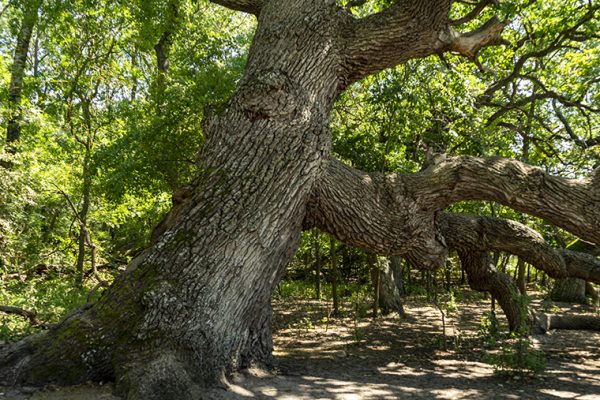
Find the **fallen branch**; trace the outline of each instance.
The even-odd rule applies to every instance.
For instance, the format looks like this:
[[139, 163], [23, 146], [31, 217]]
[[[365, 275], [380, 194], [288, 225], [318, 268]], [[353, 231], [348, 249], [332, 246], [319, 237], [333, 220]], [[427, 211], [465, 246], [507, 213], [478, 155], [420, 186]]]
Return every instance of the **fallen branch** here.
[[18, 315], [29, 319], [30, 323], [33, 327], [38, 327], [44, 329], [46, 329], [51, 325], [44, 322], [39, 321], [37, 318], [37, 312], [34, 310], [28, 310], [12, 306], [0, 305], [0, 312], [5, 312], [3, 313], [9, 314]]
[[600, 317], [589, 315], [558, 315], [541, 313], [537, 313], [536, 316], [537, 324], [541, 331], [545, 333], [551, 330], [556, 330], [560, 329], [567, 330], [581, 330], [600, 331]]

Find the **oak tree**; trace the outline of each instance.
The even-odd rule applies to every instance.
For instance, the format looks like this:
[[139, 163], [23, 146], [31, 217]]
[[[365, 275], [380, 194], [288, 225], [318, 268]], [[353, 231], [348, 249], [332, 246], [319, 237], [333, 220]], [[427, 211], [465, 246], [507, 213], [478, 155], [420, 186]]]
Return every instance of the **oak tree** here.
[[[550, 247], [537, 232], [517, 222], [480, 216], [444, 213], [446, 206], [464, 200], [490, 200], [541, 218], [589, 242], [600, 244], [600, 169], [581, 179], [566, 179], [512, 159], [431, 154], [421, 171], [413, 173], [366, 173], [332, 157], [329, 115], [335, 100], [352, 84], [368, 76], [413, 59], [452, 52], [461, 54], [480, 66], [480, 49], [505, 43], [501, 35], [508, 22], [493, 18], [471, 30], [461, 31], [450, 17], [451, 0], [400, 0], [375, 13], [358, 18], [334, 0], [212, 0], [217, 4], [255, 15], [258, 23], [243, 76], [224, 110], [206, 114], [203, 129], [206, 140], [198, 156], [198, 174], [188, 186], [176, 192], [174, 206], [151, 247], [138, 257], [97, 302], [73, 312], [52, 329], [0, 349], [0, 382], [11, 384], [66, 384], [114, 379], [119, 393], [129, 399], [198, 399], [207, 393], [205, 388], [219, 385], [230, 372], [254, 365], [271, 365], [272, 355], [270, 295], [298, 246], [301, 230], [316, 227], [344, 242], [384, 256], [401, 256], [424, 270], [442, 266], [450, 249], [457, 249], [474, 288], [492, 292], [508, 316], [512, 326], [518, 324], [513, 282], [490, 266], [489, 251], [503, 251], [515, 254], [555, 277], [577, 277], [600, 283], [600, 261], [592, 256]], [[462, 18], [467, 22], [480, 12], [472, 12]]]

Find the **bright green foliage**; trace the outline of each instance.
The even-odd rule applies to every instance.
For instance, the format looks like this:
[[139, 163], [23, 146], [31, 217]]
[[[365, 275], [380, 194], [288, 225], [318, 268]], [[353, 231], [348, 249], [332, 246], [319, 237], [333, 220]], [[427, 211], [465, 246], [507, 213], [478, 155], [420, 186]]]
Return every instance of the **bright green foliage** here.
[[[0, 168], [0, 260], [4, 273], [22, 272], [44, 263], [52, 270], [67, 271], [73, 267], [77, 254], [78, 216], [82, 209], [85, 192], [89, 193], [89, 211], [85, 217], [91, 238], [98, 249], [98, 264], [123, 265], [129, 257], [147, 244], [149, 234], [169, 206], [172, 191], [188, 182], [194, 172], [195, 154], [202, 140], [201, 118], [208, 103], [222, 103], [228, 97], [241, 73], [254, 23], [251, 18], [204, 2], [181, 0], [179, 4], [181, 12], [164, 19], [168, 1], [114, 2], [79, 0], [70, 2], [43, 1], [30, 52], [23, 96], [24, 117], [22, 139], [16, 156], [1, 154], [3, 165], [10, 161], [14, 168]], [[1, 15], [0, 28], [6, 41], [0, 41], [0, 97], [5, 100], [10, 79], [11, 56], [21, 16], [18, 6], [11, 6]], [[162, 32], [172, 26], [176, 26], [169, 55], [170, 69], [163, 92], [157, 93], [157, 69], [154, 48]], [[4, 130], [6, 111], [2, 100], [0, 113]]]

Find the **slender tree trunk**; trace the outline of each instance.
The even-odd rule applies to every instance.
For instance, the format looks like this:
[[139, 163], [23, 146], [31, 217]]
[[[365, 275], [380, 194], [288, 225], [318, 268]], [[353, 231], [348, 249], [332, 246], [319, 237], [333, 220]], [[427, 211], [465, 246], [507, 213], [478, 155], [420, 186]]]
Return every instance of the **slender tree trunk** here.
[[333, 315], [338, 317], [339, 313], [339, 304], [338, 285], [339, 275], [337, 255], [336, 248], [336, 240], [332, 237], [331, 236], [330, 241], [331, 273], [332, 294], [333, 302]]
[[377, 256], [374, 254], [369, 254], [368, 258], [369, 260], [369, 266], [372, 285], [373, 291], [373, 305], [372, 312], [373, 318], [377, 318], [379, 314], [379, 310], [381, 287], [381, 272], [378, 266], [377, 260]]
[[[8, 101], [9, 103], [9, 116], [7, 126], [6, 143], [10, 146], [19, 140], [21, 135], [22, 112], [21, 107], [21, 102], [23, 86], [23, 81], [32, 34], [38, 19], [38, 11], [42, 2], [41, 0], [26, 0], [25, 4], [23, 17], [17, 38], [11, 71], [11, 76]], [[15, 151], [12, 147], [9, 151]]]
[[[84, 147], [84, 155], [82, 167], [82, 175], [83, 179], [82, 186], [82, 198], [81, 207], [78, 217], [79, 225], [78, 246], [78, 250], [76, 266], [76, 279], [75, 283], [79, 288], [83, 285], [86, 248], [91, 241], [88, 225], [88, 215], [91, 202], [91, 197], [92, 175], [91, 169], [93, 140], [92, 123], [89, 103], [83, 101], [84, 117], [86, 133], [85, 141], [81, 143]], [[93, 254], [92, 260], [95, 264], [95, 248]]]
[[167, 87], [167, 82], [169, 73], [171, 48], [173, 43], [173, 39], [179, 29], [181, 23], [180, 10], [180, 4], [179, 0], [169, 0], [167, 5], [163, 23], [165, 27], [159, 39], [154, 48], [157, 62], [156, 94], [157, 114], [160, 115], [163, 111], [162, 109], [165, 98], [165, 94]]
[[315, 230], [313, 238], [314, 240], [315, 262], [315, 291], [317, 300], [321, 300], [322, 296], [321, 291], [321, 266], [322, 268], [321, 261], [321, 249], [320, 234], [318, 230]]
[[524, 261], [520, 258], [519, 257], [517, 264], [517, 286], [521, 294], [524, 295], [526, 294], [526, 265]]

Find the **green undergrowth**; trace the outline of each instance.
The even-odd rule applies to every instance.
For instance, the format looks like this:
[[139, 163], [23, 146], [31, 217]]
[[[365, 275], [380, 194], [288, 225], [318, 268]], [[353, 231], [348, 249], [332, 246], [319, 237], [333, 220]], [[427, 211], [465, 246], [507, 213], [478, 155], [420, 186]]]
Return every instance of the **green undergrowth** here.
[[[0, 304], [37, 311], [37, 318], [40, 322], [49, 324], [58, 322], [60, 318], [70, 311], [85, 304], [94, 283], [89, 282], [81, 288], [76, 287], [71, 279], [59, 278], [51, 279], [37, 278], [23, 282], [15, 280], [0, 282]], [[27, 318], [17, 315], [11, 315], [0, 312], [0, 341], [15, 341], [23, 337], [39, 331], [41, 327], [34, 327]], [[100, 293], [95, 293], [92, 300], [98, 297]]]

